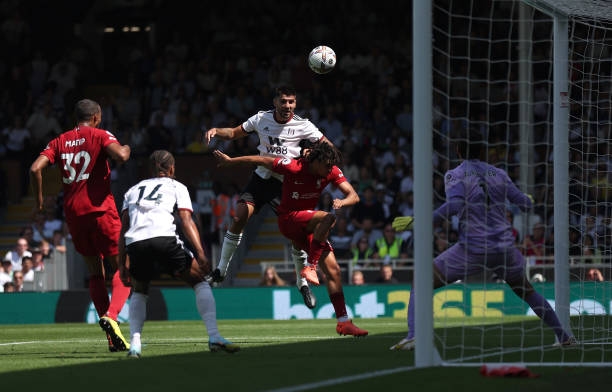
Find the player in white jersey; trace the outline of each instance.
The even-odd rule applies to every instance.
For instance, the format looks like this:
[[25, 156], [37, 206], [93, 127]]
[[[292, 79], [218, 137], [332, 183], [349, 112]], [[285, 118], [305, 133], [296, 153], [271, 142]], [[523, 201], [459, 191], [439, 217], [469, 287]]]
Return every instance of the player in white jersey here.
[[[274, 157], [296, 158], [300, 156], [302, 142], [313, 143], [323, 142], [331, 143], [314, 124], [307, 119], [301, 118], [294, 113], [297, 101], [296, 92], [292, 87], [283, 86], [276, 89], [276, 94], [273, 100], [274, 110], [261, 111], [251, 117], [242, 124], [233, 128], [212, 128], [205, 132], [204, 139], [209, 144], [214, 137], [226, 140], [232, 140], [248, 136], [256, 132], [259, 137], [259, 143], [258, 148], [260, 155]], [[282, 175], [277, 174], [262, 166], [258, 166], [240, 197], [235, 216], [231, 226], [225, 234], [221, 250], [219, 265], [210, 277], [212, 281], [219, 282], [224, 279], [230, 262], [242, 239], [243, 231], [250, 217], [257, 212], [267, 203], [271, 205], [275, 212], [280, 200], [282, 185]], [[310, 308], [315, 308], [316, 300], [305, 279], [299, 275], [306, 262], [307, 257], [304, 251], [293, 248], [292, 255], [296, 272], [296, 284], [304, 299], [305, 304]]]
[[[194, 289], [197, 309], [206, 327], [209, 337], [209, 350], [214, 351], [224, 350], [231, 353], [239, 351], [239, 346], [225, 339], [219, 334], [216, 317], [216, 304], [210, 285], [205, 279], [206, 274], [210, 273], [210, 264], [204, 252], [197, 227], [192, 219], [192, 203], [187, 187], [174, 179], [175, 163], [173, 155], [165, 150], [155, 150], [150, 157], [150, 169], [153, 177], [142, 181], [132, 187], [125, 193], [121, 215], [122, 224], [119, 245], [120, 260], [119, 269], [121, 278], [125, 285], [132, 284], [134, 291], [131, 296], [129, 317], [131, 342], [128, 357], [141, 357], [141, 335], [146, 315], [146, 306], [150, 281], [161, 273], [167, 273], [188, 283]], [[181, 228], [190, 247], [195, 253], [195, 257], [179, 238], [176, 231], [175, 214], [179, 215]]]

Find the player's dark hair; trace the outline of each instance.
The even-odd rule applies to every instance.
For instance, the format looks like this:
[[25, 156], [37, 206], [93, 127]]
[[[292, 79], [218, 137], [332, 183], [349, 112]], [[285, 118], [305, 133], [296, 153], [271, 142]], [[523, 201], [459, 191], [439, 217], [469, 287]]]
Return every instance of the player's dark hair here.
[[173, 155], [169, 151], [165, 150], [156, 150], [151, 154], [149, 159], [150, 167], [151, 174], [155, 176], [161, 175], [162, 176], [170, 177], [170, 168], [175, 165], [175, 160]]
[[101, 112], [101, 107], [97, 102], [90, 99], [83, 99], [76, 102], [74, 113], [76, 120], [78, 123], [90, 120], [92, 117], [94, 115]]
[[329, 165], [337, 165], [341, 164], [342, 160], [342, 155], [340, 151], [335, 147], [326, 142], [321, 142], [314, 145], [310, 151], [306, 158], [308, 162], [312, 162], [316, 160], [319, 160]]
[[275, 93], [275, 97], [280, 97], [281, 95], [296, 96], [297, 96], [297, 93], [295, 88], [291, 86], [286, 85], [282, 85], [278, 87], [277, 86]]
[[455, 135], [457, 150], [458, 154], [464, 159], [484, 159], [483, 153], [485, 152], [488, 145], [486, 138], [479, 130], [469, 128], [459, 132]]

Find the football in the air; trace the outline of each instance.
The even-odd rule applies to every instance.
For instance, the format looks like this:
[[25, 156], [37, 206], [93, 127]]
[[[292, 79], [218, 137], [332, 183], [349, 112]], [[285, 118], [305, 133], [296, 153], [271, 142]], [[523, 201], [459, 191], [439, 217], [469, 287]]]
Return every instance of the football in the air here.
[[310, 69], [314, 72], [318, 74], [325, 74], [331, 71], [335, 67], [336, 63], [336, 55], [333, 49], [327, 46], [316, 46], [310, 53], [308, 57], [308, 62]]

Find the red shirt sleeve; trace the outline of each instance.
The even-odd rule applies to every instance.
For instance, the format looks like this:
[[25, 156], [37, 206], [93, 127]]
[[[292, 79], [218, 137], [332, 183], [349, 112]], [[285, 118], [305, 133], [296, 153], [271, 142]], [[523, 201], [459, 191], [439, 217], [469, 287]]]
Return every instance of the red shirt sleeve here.
[[341, 170], [341, 169], [336, 166], [333, 166], [332, 170], [331, 170], [329, 179], [330, 179], [333, 184], [337, 186], [338, 185], [344, 182], [348, 181]]
[[283, 175], [288, 174], [297, 173], [301, 170], [302, 164], [301, 160], [291, 159], [290, 158], [276, 157], [274, 161], [272, 170], [278, 173]]
[[54, 138], [56, 139], [51, 140], [46, 147], [40, 154], [46, 156], [49, 160], [51, 164], [55, 164], [55, 163], [57, 156], [57, 152], [58, 138]]

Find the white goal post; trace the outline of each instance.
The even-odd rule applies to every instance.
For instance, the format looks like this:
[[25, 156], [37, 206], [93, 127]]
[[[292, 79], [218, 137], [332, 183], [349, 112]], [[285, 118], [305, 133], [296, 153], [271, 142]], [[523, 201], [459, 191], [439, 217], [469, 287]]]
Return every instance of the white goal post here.
[[[609, 319], [612, 309], [612, 238], [612, 175], [608, 175], [609, 185], [598, 166], [605, 163], [609, 174], [612, 169], [612, 138], [612, 9], [610, 2], [601, 0], [515, 0], [493, 1], [436, 0], [412, 2], [413, 103], [414, 230], [414, 278], [416, 335], [415, 366], [420, 367], [443, 365], [477, 366], [483, 363], [512, 361], [541, 366], [558, 365], [612, 366], [612, 332]], [[521, 247], [536, 223], [544, 224], [553, 245], [547, 251], [555, 266], [545, 265], [549, 284], [554, 281], [554, 298], [547, 298], [554, 307], [563, 326], [582, 342], [574, 351], [560, 352], [552, 348], [549, 331], [539, 332], [530, 321], [519, 320], [510, 327], [500, 327], [500, 341], [490, 347], [465, 347], [475, 340], [468, 334], [490, 335], [490, 329], [460, 322], [458, 327], [465, 340], [447, 344], [445, 326], [453, 325], [448, 319], [434, 314], [434, 293], [432, 283], [433, 225], [431, 219], [435, 201], [445, 198], [432, 184], [432, 176], [444, 176], [443, 165], [434, 166], [433, 162], [445, 161], [451, 169], [459, 163], [448, 145], [452, 128], [467, 124], [485, 129], [495, 158], [524, 192], [535, 196], [540, 215], [515, 214], [514, 222]], [[603, 234], [596, 239], [601, 270], [608, 282], [586, 282], [586, 272], [572, 270], [573, 251], [586, 249], [585, 243], [575, 244], [568, 238], [573, 229], [579, 231], [582, 238], [593, 236], [587, 227], [589, 218], [596, 218]], [[589, 322], [569, 316], [604, 314], [608, 318]], [[600, 303], [590, 295], [597, 295], [609, 301], [593, 312], [585, 304]], [[509, 335], [520, 336], [520, 347], [507, 347]], [[491, 283], [485, 273], [479, 283], [487, 289]], [[529, 269], [537, 272], [537, 264]], [[574, 257], [584, 259], [584, 253]]]

